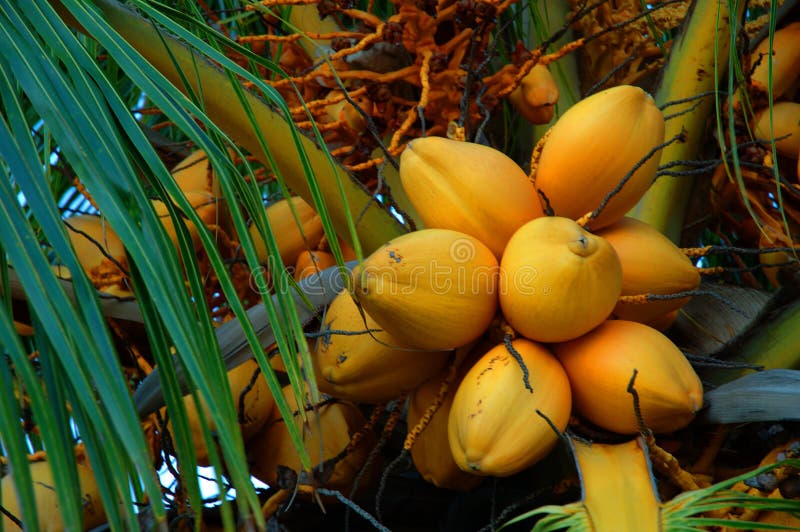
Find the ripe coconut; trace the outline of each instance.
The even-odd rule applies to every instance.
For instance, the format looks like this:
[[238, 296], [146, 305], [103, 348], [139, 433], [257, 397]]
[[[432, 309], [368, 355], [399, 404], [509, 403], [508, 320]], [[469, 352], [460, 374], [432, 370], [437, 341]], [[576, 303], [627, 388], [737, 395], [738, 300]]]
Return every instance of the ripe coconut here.
[[444, 229], [424, 229], [397, 237], [370, 255], [353, 273], [354, 295], [371, 317], [387, 332], [412, 347], [436, 351], [451, 349], [462, 346], [478, 338], [493, 320], [497, 306], [497, 261], [492, 251], [476, 238], [460, 232]]
[[578, 337], [600, 324], [610, 315], [621, 292], [622, 282], [622, 271], [619, 259], [610, 244], [602, 238], [586, 231], [570, 219], [558, 217], [542, 217], [529, 222], [517, 231], [508, 243], [501, 262], [500, 289], [500, 302], [504, 317], [514, 329], [529, 339], [545, 342], [558, 342]]
[[553, 345], [553, 349], [566, 370], [572, 389], [573, 400], [577, 411], [597, 426], [622, 434], [636, 434], [641, 428], [635, 412], [633, 395], [628, 391], [635, 370], [636, 374], [633, 385], [638, 397], [638, 403], [644, 425], [657, 433], [673, 432], [689, 424], [703, 404], [703, 389], [699, 378], [681, 351], [662, 333], [641, 323], [622, 320], [609, 320], [589, 333], [571, 341]]
[[540, 155], [535, 174], [535, 185], [546, 197], [555, 215], [576, 219], [597, 209], [609, 193], [619, 186], [627, 173], [637, 168], [624, 185], [610, 200], [599, 215], [591, 221], [589, 227], [594, 230], [613, 224], [633, 208], [651, 185], [660, 161], [660, 150], [649, 153], [664, 142], [665, 128], [664, 118], [651, 96], [638, 87], [622, 85], [599, 92], [581, 100], [562, 115], [550, 131]]

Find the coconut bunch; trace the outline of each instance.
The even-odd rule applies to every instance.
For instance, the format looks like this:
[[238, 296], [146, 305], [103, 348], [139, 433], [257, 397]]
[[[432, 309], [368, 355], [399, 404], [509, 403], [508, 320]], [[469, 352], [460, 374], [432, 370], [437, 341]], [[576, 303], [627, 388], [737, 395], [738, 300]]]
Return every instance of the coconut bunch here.
[[[298, 424], [315, 468], [310, 474], [314, 476], [313, 485], [347, 492], [358, 477], [362, 486], [369, 484], [372, 474], [358, 475], [374, 445], [374, 434], [365, 428], [368, 422], [354, 403], [343, 400], [326, 401], [320, 404], [305, 403], [299, 406], [292, 388], [286, 387], [283, 391]], [[273, 486], [281, 486], [286, 478], [278, 476], [283, 467], [296, 472], [302, 471], [300, 458], [256, 360], [250, 359], [227, 372], [232, 399], [237, 408], [239, 429], [246, 446], [252, 475]], [[249, 230], [259, 262], [270, 268], [287, 267], [297, 281], [336, 264], [325, 235], [321, 218], [312, 207], [297, 195], [268, 203], [264, 212], [277, 244], [277, 256], [271, 257], [255, 223], [250, 225]], [[210, 420], [207, 405], [190, 394], [183, 397], [196, 460], [199, 466], [211, 466], [209, 445], [216, 446], [214, 436], [216, 428]], [[183, 190], [218, 191], [204, 152], [196, 152], [172, 170]], [[165, 435], [174, 438], [171, 413], [165, 406], [145, 421], [145, 426], [156, 463], [160, 462], [161, 444]], [[106, 254], [119, 253], [119, 261], [124, 264], [124, 249], [110, 228], [103, 226], [102, 241], [107, 243]], [[346, 308], [339, 312], [333, 304], [327, 314], [331, 320], [335, 318], [338, 326], [351, 309]], [[338, 239], [345, 261], [355, 259], [355, 253], [343, 240]], [[411, 388], [442, 368], [447, 358], [443, 358], [431, 372], [420, 377], [415, 376]], [[271, 359], [274, 370], [286, 373], [279, 355]], [[213, 437], [209, 440], [204, 437], [204, 424]], [[196, 229], [189, 228], [196, 245]], [[101, 224], [100, 217], [90, 217], [93, 222]], [[213, 223], [213, 219], [203, 215], [204, 222]], [[85, 225], [80, 225], [81, 231], [73, 234], [86, 233]]]
[[[369, 457], [376, 444], [375, 433], [355, 402], [328, 398], [314, 405], [308, 393], [303, 394], [303, 403], [298, 404], [294, 390], [289, 384], [281, 390], [293, 414], [293, 420], [302, 435], [302, 441], [311, 458], [312, 470], [304, 472], [300, 457], [267, 383], [255, 359], [251, 359], [230, 370], [227, 375], [234, 404], [237, 408], [238, 427], [245, 445], [251, 474], [272, 487], [294, 489], [294, 480], [305, 486], [323, 487], [349, 493], [351, 489], [369, 486], [377, 476], [381, 463]], [[216, 427], [210, 419], [205, 402], [197, 403], [192, 395], [188, 393], [183, 400], [197, 464], [204, 467], [211, 465], [209, 443], [216, 448]], [[160, 464], [164, 436], [174, 437], [170, 411], [165, 407], [148, 418], [144, 427], [150, 443], [155, 464]], [[278, 355], [271, 359], [272, 368], [281, 374], [287, 371]], [[204, 436], [203, 424], [212, 436], [208, 441]], [[294, 476], [301, 474], [310, 475], [311, 479]]]
[[[411, 449], [415, 464], [430, 482], [447, 487], [469, 487], [473, 476], [508, 476], [543, 459], [555, 445], [573, 413], [603, 429], [620, 434], [634, 434], [645, 427], [661, 434], [686, 427], [702, 404], [702, 384], [681, 351], [665, 336], [650, 325], [670, 320], [700, 282], [696, 269], [680, 249], [648, 225], [625, 216], [647, 190], [655, 176], [664, 137], [664, 118], [650, 96], [637, 87], [619, 86], [581, 100], [558, 120], [537, 152], [537, 161], [531, 177], [503, 153], [485, 146], [433, 137], [412, 140], [401, 157], [401, 181], [425, 228], [391, 240], [367, 258], [353, 272], [352, 292], [340, 293], [323, 321], [324, 336], [317, 340], [313, 360], [320, 390], [354, 402], [381, 402], [410, 390], [409, 427], [428, 424], [430, 444], [421, 431], [419, 451]], [[459, 353], [457, 377], [442, 386], [449, 353]], [[439, 410], [424, 416], [424, 403], [434, 397]], [[504, 338], [503, 342], [486, 344], [486, 338]], [[638, 411], [629, 389], [637, 394]]]
[[[129, 284], [127, 271], [128, 265], [127, 258], [123, 244], [114, 230], [102, 216], [84, 214], [65, 218], [64, 223], [69, 237], [82, 267], [98, 290], [119, 297], [133, 297]], [[171, 170], [171, 174], [203, 222], [208, 226], [223, 223], [226, 216], [222, 203], [218, 201], [220, 193], [216, 175], [211, 169], [205, 151], [199, 150], [189, 155]], [[178, 236], [166, 204], [158, 199], [150, 201], [173, 244], [178, 247]], [[187, 226], [195, 250], [199, 250], [201, 246], [197, 229], [188, 221]], [[54, 266], [57, 275], [63, 279], [71, 279], [71, 274], [64, 266]]]
[[[771, 51], [769, 38], [762, 39], [748, 59], [753, 68], [750, 78], [749, 99], [745, 103], [739, 92], [732, 99], [732, 104], [748, 130], [743, 142], [755, 139], [761, 144], [760, 160], [754, 161], [770, 168], [774, 167], [789, 182], [800, 183], [800, 108], [798, 86], [800, 67], [800, 22], [794, 22], [779, 29], [774, 33]], [[759, 228], [739, 232], [744, 233], [761, 248], [794, 247], [792, 232], [796, 232], [796, 226], [792, 225], [788, 234], [781, 214], [771, 207], [775, 199], [758, 193], [755, 186], [747, 191], [750, 202], [761, 204], [757, 211]], [[764, 253], [759, 256], [767, 279], [775, 286], [780, 285], [777, 278], [778, 266], [797, 261], [795, 254], [780, 251]], [[797, 207], [788, 197], [784, 206], [790, 220]], [[773, 183], [775, 178], [771, 172], [766, 175], [756, 175], [756, 179]], [[727, 174], [722, 170], [717, 188], [726, 188]], [[736, 189], [737, 208], [743, 209], [744, 205], [739, 198], [741, 192]]]

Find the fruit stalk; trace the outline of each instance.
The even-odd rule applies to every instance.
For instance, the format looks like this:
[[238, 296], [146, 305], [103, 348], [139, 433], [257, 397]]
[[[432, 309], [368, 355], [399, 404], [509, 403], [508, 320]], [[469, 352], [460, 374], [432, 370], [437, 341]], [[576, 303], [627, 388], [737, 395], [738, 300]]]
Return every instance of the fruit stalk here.
[[[242, 88], [242, 98], [249, 108], [250, 116], [245, 106], [232, 104], [240, 99], [227, 74], [213, 65], [200, 54], [167, 33], [160, 31], [139, 15], [114, 0], [94, 0], [93, 4], [102, 11], [109, 24], [146, 59], [183, 92], [201, 95], [199, 105], [229, 137], [252, 153], [261, 162], [269, 166], [270, 158], [263, 148], [259, 136], [263, 135], [273, 159], [289, 187], [314, 206], [314, 202], [305, 174], [302, 160], [294, 143], [290, 125], [263, 100], [254, 93]], [[328, 159], [326, 153], [309, 138], [298, 132], [298, 136], [323, 197], [328, 198], [346, 197], [349, 213], [345, 213], [345, 206], [339, 201], [329, 201], [328, 208], [336, 231], [352, 245], [347, 216], [359, 220], [359, 239], [366, 253], [370, 253], [385, 242], [405, 232], [403, 226], [388, 212], [375, 203], [365, 189], [340, 165]], [[53, 0], [53, 4], [67, 23], [74, 26], [78, 25], [59, 1]], [[193, 85], [187, 89], [184, 84], [187, 80]]]
[[[706, 122], [714, 109], [715, 97], [714, 92], [718, 87], [717, 80], [721, 78], [729, 51], [731, 15], [738, 21], [745, 3], [739, 2], [739, 11], [734, 14], [729, 12], [728, 2], [718, 1], [694, 1], [687, 12], [681, 32], [674, 40], [670, 54], [657, 88], [655, 99], [658, 105], [689, 99], [683, 103], [671, 105], [665, 110], [665, 115], [677, 115], [666, 122], [665, 138], [670, 139], [678, 135], [683, 135], [683, 142], [674, 143], [664, 148], [661, 158], [661, 166], [677, 161], [693, 160], [698, 157], [706, 132]], [[693, 181], [685, 176], [663, 176], [658, 178], [630, 214], [634, 217], [648, 223], [669, 237], [674, 243], [679, 243], [693, 185]]]
[[645, 531], [654, 531], [661, 530], [660, 521], [661, 506], [655, 488], [648, 457], [644, 450], [644, 442], [641, 437], [623, 444], [586, 443], [576, 439], [571, 440], [580, 473], [583, 495], [583, 502], [595, 530], [622, 531], [634, 530]]

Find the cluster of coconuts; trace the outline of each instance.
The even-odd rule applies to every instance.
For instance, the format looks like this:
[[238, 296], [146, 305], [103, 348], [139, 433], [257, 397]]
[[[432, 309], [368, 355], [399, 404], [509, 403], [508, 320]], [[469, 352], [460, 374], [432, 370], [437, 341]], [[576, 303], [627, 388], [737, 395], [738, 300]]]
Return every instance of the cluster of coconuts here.
[[[252, 359], [228, 372], [229, 385], [239, 412], [239, 427], [251, 458], [254, 476], [268, 484], [276, 485], [277, 463], [300, 472], [301, 465], [288, 432], [256, 361]], [[296, 280], [336, 264], [326, 242], [321, 219], [311, 206], [296, 196], [269, 203], [264, 211], [276, 239], [279, 257], [283, 265], [293, 266]], [[98, 289], [115, 297], [134, 297], [126, 281], [127, 256], [120, 238], [103, 217], [94, 215], [75, 215], [64, 220], [67, 232], [82, 267]], [[358, 408], [352, 403], [337, 401], [314, 409], [306, 416], [295, 413], [298, 426], [310, 423], [303, 431], [313, 463], [321, 463], [343, 452], [353, 434], [364, 427], [366, 421]], [[176, 165], [170, 172], [206, 225], [228, 226], [224, 202], [219, 201], [219, 183], [204, 151], [198, 149]], [[203, 437], [201, 417], [215, 430], [204, 405], [197, 405], [191, 395], [186, 395], [184, 401], [198, 465], [210, 466], [209, 451]], [[366, 460], [369, 451], [374, 445], [374, 436], [369, 432], [327, 480], [327, 487], [344, 489], [340, 471], [350, 471], [348, 478], [352, 479]], [[156, 463], [159, 446], [157, 432], [172, 432], [172, 425], [167, 410], [163, 407], [158, 415], [146, 420], [144, 430], [150, 437]], [[163, 202], [154, 200], [152, 204], [174, 245], [178, 246], [176, 230]], [[260, 262], [267, 264], [268, 252], [253, 223], [249, 230]], [[345, 261], [355, 259], [354, 251], [339, 240]], [[201, 249], [197, 229], [187, 224], [195, 249]], [[72, 276], [64, 266], [54, 266], [57, 275], [66, 280]], [[284, 392], [291, 405], [295, 405], [294, 393], [288, 387]], [[263, 453], [264, 448], [272, 449], [270, 453]]]
[[[264, 210], [275, 236], [281, 263], [289, 267], [294, 266], [294, 275], [296, 280], [334, 265], [335, 260], [327, 245], [321, 219], [311, 206], [297, 196], [272, 201]], [[128, 267], [124, 246], [114, 230], [102, 216], [82, 214], [69, 217], [65, 221], [67, 232], [81, 265], [96, 287], [102, 292], [119, 297], [134, 297], [126, 282], [124, 270]], [[170, 172], [206, 226], [216, 225], [225, 230], [230, 230], [225, 203], [220, 201], [220, 186], [204, 150], [196, 150], [176, 165]], [[153, 200], [152, 204], [170, 239], [177, 249], [178, 237], [166, 205], [161, 200]], [[268, 261], [268, 252], [255, 224], [251, 224], [249, 230], [259, 261], [265, 265]], [[189, 222], [187, 226], [195, 249], [200, 250], [200, 241], [197, 229]], [[340, 239], [339, 243], [346, 261], [355, 259], [354, 251]], [[54, 266], [57, 275], [66, 280], [72, 276], [64, 266]]]
[[[416, 427], [442, 386], [449, 361], [458, 369], [442, 403], [410, 449], [416, 467], [427, 480], [443, 488], [468, 489], [485, 477], [514, 474], [548, 455], [574, 411], [596, 426], [622, 434], [637, 433], [644, 426], [658, 433], [682, 429], [702, 405], [702, 385], [678, 348], [653, 326], [667, 326], [688, 297], [670, 297], [696, 288], [700, 277], [692, 264], [671, 241], [644, 223], [624, 216], [649, 187], [657, 169], [664, 132], [663, 116], [649, 96], [637, 87], [619, 86], [584, 99], [562, 116], [550, 132], [531, 177], [503, 153], [482, 145], [433, 137], [412, 140], [401, 159], [401, 181], [426, 228], [395, 238], [371, 255], [353, 273], [353, 293], [341, 292], [328, 308], [322, 321], [322, 335], [310, 345], [319, 390], [339, 400], [312, 407], [302, 405], [310, 420], [295, 412], [314, 464], [331, 463], [316, 484], [347, 492], [358, 477], [364, 485], [377, 474], [379, 463], [359, 477], [375, 439], [356, 403], [379, 403], [409, 393], [407, 423]], [[270, 485], [279, 484], [278, 465], [301, 471], [299, 457], [254, 360], [228, 373], [231, 390], [240, 410], [240, 423], [255, 476]], [[289, 198], [266, 207], [284, 264], [293, 265], [298, 278], [329, 265], [318, 260], [324, 246], [321, 220], [300, 198]], [[210, 223], [217, 217], [214, 184], [204, 154], [198, 152], [177, 168], [203, 168], [183, 187], [198, 194], [197, 209], [210, 208], [202, 217]], [[499, 314], [516, 333], [501, 344], [491, 344], [486, 333]], [[113, 231], [96, 219], [94, 243], [102, 242], [113, 257]], [[208, 453], [199, 434], [194, 438], [199, 464], [208, 464]], [[186, 398], [190, 421], [204, 410]], [[638, 396], [638, 416], [629, 389], [632, 382]], [[287, 386], [284, 396], [295, 407], [295, 393]], [[87, 271], [96, 273], [100, 264], [85, 264]], [[648, 294], [667, 297], [630, 299]]]
[[[276, 485], [278, 463], [299, 472], [302, 467], [290, 437], [256, 361], [252, 359], [228, 372], [229, 386], [239, 413], [239, 427], [248, 447], [254, 476], [271, 485]], [[297, 196], [270, 203], [264, 211], [275, 233], [280, 259], [284, 265], [294, 266], [296, 280], [336, 263], [326, 246], [321, 219], [309, 205]], [[126, 280], [127, 258], [123, 243], [103, 216], [80, 214], [65, 219], [65, 227], [81, 266], [99, 291], [121, 298], [135, 297]], [[366, 420], [355, 404], [339, 401], [316, 408], [306, 416], [295, 415], [298, 426], [310, 423], [303, 431], [305, 442], [314, 463], [322, 463], [335, 457], [348, 445], [353, 434], [365, 426]], [[228, 226], [224, 202], [219, 201], [219, 184], [204, 150], [196, 150], [170, 170], [172, 176], [206, 225]], [[183, 398], [198, 465], [209, 466], [211, 461], [202, 430], [201, 415], [212, 432], [216, 430], [204, 404], [198, 406], [190, 394]], [[369, 432], [326, 480], [329, 487], [344, 489], [364, 464], [370, 449], [374, 446], [374, 436]], [[105, 515], [91, 468], [84, 460], [78, 464], [83, 494], [85, 527], [92, 528], [105, 522]], [[39, 515], [53, 515], [55, 492], [52, 488], [52, 473], [48, 461], [31, 463]], [[144, 431], [151, 438], [154, 460], [158, 464], [159, 431], [172, 432], [172, 423], [165, 407], [144, 422]], [[13, 484], [16, 478], [11, 474], [3, 477], [3, 507], [13, 516], [19, 515]], [[165, 203], [153, 199], [152, 204], [173, 244], [178, 248], [178, 237]], [[253, 224], [250, 230], [260, 262], [267, 263], [267, 251]], [[201, 249], [197, 228], [188, 223], [189, 234], [196, 249]], [[71, 273], [63, 266], [55, 265], [53, 270], [61, 279], [71, 279]], [[346, 261], [355, 258], [353, 251], [340, 241]], [[283, 391], [291, 405], [296, 406], [293, 391], [288, 387]], [[59, 517], [49, 524], [54, 531], [64, 526]], [[18, 323], [21, 334], [32, 334], [30, 327]], [[10, 518], [4, 517], [5, 527], [14, 528]], [[347, 471], [348, 481], [340, 481], [341, 471]]]
[[[767, 144], [769, 139], [775, 139], [775, 151], [778, 159], [770, 164], [776, 165], [782, 174], [789, 175], [794, 171], [796, 183], [800, 183], [800, 104], [798, 100], [798, 81], [800, 70], [800, 22], [794, 22], [776, 31], [772, 40], [772, 82], [770, 86], [770, 72], [768, 55], [770, 51], [770, 39], [766, 38], [760, 42], [751, 55], [750, 61], [754, 66], [750, 79], [757, 97], [750, 101], [754, 104], [754, 109], [739, 109], [748, 120], [752, 132], [755, 138]], [[792, 239], [769, 225], [765, 224], [759, 234], [759, 247], [764, 248], [793, 246]], [[778, 286], [777, 269], [766, 265], [785, 264], [795, 258], [786, 252], [778, 251], [759, 255], [761, 262], [765, 265], [764, 272], [773, 285]], [[733, 99], [733, 106], [738, 107], [744, 106], [738, 92]], [[769, 106], [770, 87], [773, 106]]]
[[[442, 371], [454, 353], [459, 372], [442, 404], [411, 450], [415, 465], [425, 478], [442, 487], [462, 489], [474, 485], [475, 476], [509, 476], [548, 455], [574, 412], [599, 428], [631, 435], [646, 427], [660, 434], [684, 428], [703, 404], [702, 383], [680, 350], [654, 326], [665, 328], [701, 281], [695, 266], [672, 242], [645, 223], [625, 217], [655, 178], [664, 136], [664, 118], [650, 96], [637, 87], [619, 86], [586, 98], [564, 114], [548, 133], [530, 178], [509, 157], [487, 146], [435, 137], [413, 139], [403, 154], [400, 166], [401, 181], [425, 228], [391, 240], [354, 269], [352, 293], [342, 292], [328, 309], [312, 357], [320, 391], [356, 402], [380, 402], [409, 391], [408, 428], [420, 421], [445, 377]], [[486, 331], [500, 320], [512, 331], [503, 343], [488, 344]], [[630, 389], [639, 397], [637, 413]]]
[[[343, 398], [312, 405], [308, 394], [304, 394], [304, 404], [298, 405], [294, 389], [288, 384], [282, 390], [315, 469], [313, 484], [348, 493], [358, 475], [363, 486], [368, 486], [379, 473], [381, 462], [374, 460], [365, 472], [360, 473], [376, 443], [374, 432], [365, 429], [367, 420], [356, 404]], [[304, 469], [289, 432], [255, 360], [251, 359], [228, 372], [229, 385], [239, 416], [239, 427], [244, 441], [251, 475], [270, 486], [281, 486], [280, 467], [298, 473]], [[321, 219], [314, 209], [297, 195], [271, 202], [264, 210], [276, 242], [280, 261], [285, 266], [294, 268], [294, 279], [299, 280], [336, 264], [326, 240]], [[210, 421], [205, 405], [197, 405], [191, 395], [186, 395], [184, 401], [198, 465], [209, 466], [211, 462], [201, 427], [200, 416], [204, 418], [213, 434], [215, 427]], [[268, 251], [254, 223], [248, 230], [255, 245], [257, 257], [262, 264], [270, 264]], [[149, 426], [172, 432], [167, 409], [163, 407], [158, 415], [148, 420]], [[355, 252], [340, 238], [339, 243], [345, 261], [355, 260]], [[285, 372], [280, 356], [273, 356], [270, 361], [275, 370]]]
[[[127, 258], [123, 243], [104, 217], [88, 214], [79, 214], [65, 219], [64, 224], [80, 264], [98, 290], [117, 297], [134, 297], [126, 280]], [[218, 201], [220, 192], [216, 176], [211, 170], [206, 153], [200, 149], [189, 155], [171, 170], [171, 174], [203, 222], [206, 226], [217, 223], [225, 217], [224, 204]], [[159, 200], [151, 200], [152, 205], [174, 247], [178, 247], [178, 236], [168, 209], [164, 202]], [[187, 227], [195, 249], [199, 249], [200, 243], [197, 228], [188, 222]], [[64, 266], [53, 266], [57, 276], [63, 279], [71, 279], [71, 274]]]

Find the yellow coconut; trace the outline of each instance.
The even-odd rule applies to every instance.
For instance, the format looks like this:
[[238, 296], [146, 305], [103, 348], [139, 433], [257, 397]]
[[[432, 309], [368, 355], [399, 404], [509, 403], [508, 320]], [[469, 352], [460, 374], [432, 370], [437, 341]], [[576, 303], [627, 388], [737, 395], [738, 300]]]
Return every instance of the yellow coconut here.
[[509, 238], [521, 225], [534, 218], [541, 216], [542, 212], [536, 192], [525, 173], [515, 162], [498, 150], [478, 144], [455, 141], [440, 137], [426, 137], [412, 140], [401, 156], [400, 173], [403, 187], [426, 227], [456, 230], [469, 234], [484, 243], [499, 259]]
[[570, 219], [558, 217], [542, 217], [529, 222], [517, 231], [509, 242], [501, 262], [500, 289], [500, 302], [504, 317], [513, 328], [528, 338], [544, 342], [558, 342], [578, 337], [600, 324], [609, 316], [621, 292], [622, 270], [618, 257], [609, 243], [600, 237], [587, 232]]
[[[239, 425], [243, 438], [247, 439], [261, 429], [273, 415], [274, 399], [270, 392], [265, 379], [260, 373], [258, 364], [254, 359], [251, 359], [228, 372], [228, 378], [234, 404], [237, 408]], [[183, 399], [187, 412], [189, 426], [199, 466], [210, 466], [209, 454], [203, 435], [201, 423], [199, 416], [203, 415], [211, 432], [217, 429], [208, 413], [207, 407], [203, 405], [202, 412], [198, 409], [192, 396], [187, 394]], [[163, 407], [160, 412], [163, 419], [167, 415], [167, 409]], [[172, 423], [168, 420], [166, 429], [172, 432]]]
[[507, 476], [519, 472], [545, 457], [560, 439], [553, 427], [561, 432], [566, 428], [571, 408], [570, 389], [566, 374], [556, 358], [542, 345], [523, 339], [517, 339], [510, 344], [520, 357], [526, 368], [530, 389], [525, 386], [522, 368], [505, 344], [494, 347], [475, 363], [458, 386], [450, 411], [448, 423], [448, 438], [455, 462], [462, 470], [480, 475]]
[[85, 272], [89, 274], [104, 263], [111, 260], [124, 265], [126, 261], [126, 255], [124, 247], [118, 236], [103, 217], [90, 215], [76, 215], [65, 219], [66, 228], [77, 257]]
[[522, 115], [530, 124], [546, 124], [552, 120], [559, 94], [558, 87], [547, 67], [541, 64], [537, 64], [531, 70], [521, 81], [520, 85], [510, 94], [508, 98], [514, 109]]
[[[596, 233], [608, 241], [617, 253], [622, 266], [622, 296], [650, 294], [667, 296], [697, 289], [701, 280], [700, 275], [690, 259], [668, 238], [648, 224], [626, 216], [617, 223]], [[689, 301], [689, 296], [677, 299], [654, 300], [643, 303], [619, 302], [614, 309], [614, 313], [618, 318], [646, 323], [681, 307]]]
[[573, 402], [578, 412], [599, 427], [622, 434], [633, 434], [641, 430], [635, 413], [633, 396], [627, 390], [636, 370], [634, 385], [645, 426], [657, 433], [671, 432], [687, 426], [703, 404], [703, 389], [699, 378], [681, 351], [664, 335], [651, 327], [635, 322], [620, 320], [609, 320], [589, 333], [574, 340], [553, 345], [553, 349], [566, 370], [572, 389]]
[[401, 341], [381, 330], [380, 326], [367, 314], [362, 317], [350, 294], [344, 291], [337, 296], [326, 311], [322, 328], [326, 335], [318, 338], [312, 356], [319, 390], [332, 396], [357, 402], [373, 403], [391, 400], [416, 387], [425, 380], [441, 371], [447, 361], [449, 353], [445, 351], [425, 352], [404, 349]]
[[[457, 466], [449, 446], [448, 431], [448, 419], [457, 388], [461, 380], [477, 359], [470, 355], [458, 369], [458, 373], [450, 384], [441, 404], [431, 418], [424, 430], [417, 435], [410, 452], [415, 468], [425, 480], [441, 488], [464, 491], [474, 488], [481, 482], [482, 477], [464, 471]], [[409, 431], [418, 425], [437, 396], [443, 383], [448, 375], [449, 369], [427, 380], [410, 394], [408, 404], [406, 420]]]
[[[278, 245], [281, 260], [284, 265], [290, 266], [295, 264], [299, 255], [303, 250], [316, 248], [324, 233], [321, 220], [313, 208], [298, 196], [288, 199], [283, 199], [270, 204], [266, 209], [266, 214]], [[267, 262], [267, 248], [254, 223], [249, 230], [255, 245], [259, 261], [263, 263]], [[294, 212], [298, 216], [295, 220]]]
[[475, 238], [460, 232], [444, 229], [424, 229], [397, 237], [373, 253], [353, 272], [355, 296], [367, 312], [386, 332], [410, 346], [434, 351], [456, 348], [477, 339], [493, 320], [497, 306], [497, 261], [491, 250]]
[[[185, 196], [201, 219], [206, 226], [217, 223], [217, 209], [218, 201], [210, 192], [200, 191], [185, 192]], [[173, 245], [177, 248], [178, 244], [178, 238], [176, 229], [167, 207], [165, 203], [159, 200], [153, 200], [152, 204]], [[192, 240], [192, 245], [196, 248], [200, 245], [199, 236], [196, 227], [189, 220], [183, 219], [186, 225]]]
[[[311, 458], [312, 466], [316, 471], [311, 474], [320, 481], [319, 485], [348, 494], [376, 442], [376, 438], [371, 430], [365, 431], [355, 447], [351, 451], [336, 462], [329, 476], [318, 471], [324, 463], [336, 458], [348, 448], [355, 433], [363, 430], [368, 421], [353, 403], [339, 401], [323, 403], [312, 409], [306, 405], [308, 422], [305, 426], [297, 410], [297, 404], [291, 385], [283, 388], [285, 398], [295, 413], [294, 420], [303, 437], [303, 442]], [[299, 474], [302, 468], [299, 455], [290, 437], [284, 421], [280, 416], [275, 416], [265, 427], [246, 442], [251, 474], [263, 482], [275, 487], [279, 477], [279, 466], [286, 467]], [[360, 480], [360, 486], [367, 486], [375, 476], [377, 461]]]
[[660, 160], [660, 149], [647, 159], [649, 153], [664, 141], [665, 128], [663, 116], [650, 95], [637, 87], [623, 85], [602, 91], [583, 99], [568, 110], [553, 126], [542, 150], [535, 176], [536, 187], [545, 195], [556, 215], [576, 219], [598, 208], [609, 193], [617, 188], [628, 173], [638, 167], [625, 184], [610, 200], [597, 218], [590, 222], [589, 227], [594, 230], [610, 225], [624, 216], [640, 199], [652, 183]]
[[[772, 90], [773, 98], [780, 98], [794, 83], [800, 72], [800, 22], [794, 22], [776, 31], [773, 36], [772, 75]], [[769, 86], [769, 63], [770, 45], [769, 38], [765, 38], [759, 44], [751, 56], [753, 62], [759, 61], [753, 71], [751, 79], [766, 91]]]
[[772, 130], [770, 130], [770, 116], [769, 109], [765, 109], [756, 114], [753, 127], [755, 135], [758, 139], [776, 139], [775, 144], [777, 152], [785, 157], [796, 158], [800, 149], [800, 103], [790, 102], [776, 102], [773, 107], [772, 118]]
[[202, 192], [208, 192], [219, 198], [220, 192], [219, 184], [215, 174], [212, 169], [206, 152], [202, 150], [196, 150], [172, 168], [171, 173], [180, 188], [185, 192], [195, 191]]
[[[33, 487], [36, 504], [36, 511], [39, 522], [39, 530], [50, 532], [58, 532], [67, 529], [61, 517], [57, 494], [54, 488], [54, 479], [50, 463], [46, 461], [39, 461], [30, 464], [30, 470], [33, 481]], [[80, 493], [76, 493], [74, 497], [79, 498], [83, 511], [83, 530], [89, 530], [106, 523], [106, 516], [94, 474], [87, 461], [78, 456], [77, 469], [80, 488]], [[18, 519], [22, 518], [21, 511], [15, 489], [15, 480], [12, 472], [2, 478], [0, 489], [2, 496], [2, 507], [4, 511], [0, 516], [4, 530], [19, 530], [18, 526], [7, 515], [11, 515]], [[29, 523], [25, 530], [31, 529]]]
[[[129, 297], [134, 296], [126, 284], [126, 274], [121, 268], [127, 268], [127, 257], [122, 242], [103, 217], [88, 215], [75, 215], [64, 220], [68, 235], [76, 254], [78, 260], [94, 285], [98, 290], [121, 297]], [[57, 276], [63, 279], [71, 279], [71, 274], [66, 267], [58, 265], [53, 268]]]

